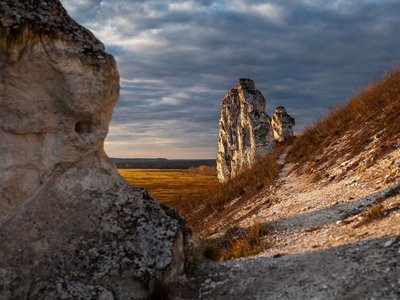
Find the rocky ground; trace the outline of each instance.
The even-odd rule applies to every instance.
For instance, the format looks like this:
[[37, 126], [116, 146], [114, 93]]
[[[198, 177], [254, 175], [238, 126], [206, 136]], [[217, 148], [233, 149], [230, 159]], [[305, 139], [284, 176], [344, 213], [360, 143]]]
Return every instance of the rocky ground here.
[[[240, 205], [234, 204], [236, 208], [213, 229], [214, 233], [211, 237], [222, 235], [227, 226], [238, 225], [242, 227], [248, 227], [255, 222], [266, 223], [270, 226], [270, 233], [264, 237], [264, 251], [258, 255], [220, 263], [208, 261], [199, 265], [191, 282], [191, 293], [187, 293], [186, 298], [211, 299], [400, 299], [400, 148], [371, 165], [363, 163], [362, 157], [366, 160], [370, 157], [369, 153], [351, 159], [345, 158], [326, 169], [326, 177], [318, 180], [309, 175], [292, 173], [293, 165], [285, 165], [275, 186], [262, 192], [256, 197]], [[357, 168], [345, 168], [353, 164], [358, 159]]]

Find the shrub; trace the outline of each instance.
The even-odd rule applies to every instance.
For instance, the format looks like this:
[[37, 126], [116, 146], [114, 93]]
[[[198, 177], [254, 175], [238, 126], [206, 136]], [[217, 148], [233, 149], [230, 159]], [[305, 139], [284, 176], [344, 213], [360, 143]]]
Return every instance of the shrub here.
[[269, 233], [269, 228], [266, 223], [262, 224], [259, 222], [254, 222], [248, 229], [241, 229], [237, 227], [233, 227], [227, 230], [225, 237], [218, 241], [214, 241], [208, 242], [204, 256], [214, 260], [226, 260], [238, 258], [257, 254], [263, 250], [264, 248], [261, 242], [262, 238]]

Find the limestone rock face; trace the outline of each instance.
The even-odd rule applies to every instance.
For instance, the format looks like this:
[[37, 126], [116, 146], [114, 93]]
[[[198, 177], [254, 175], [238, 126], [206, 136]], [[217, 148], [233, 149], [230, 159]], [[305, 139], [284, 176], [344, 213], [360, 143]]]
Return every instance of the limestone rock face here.
[[269, 116], [265, 112], [266, 101], [260, 91], [256, 90], [254, 83], [251, 79], [246, 79], [242, 78], [234, 88], [228, 92], [222, 101], [220, 118], [219, 122], [220, 126], [217, 159], [217, 173], [219, 181], [224, 182], [240, 173], [243, 169], [252, 164], [258, 156], [267, 154], [274, 148], [275, 144], [274, 138]]
[[172, 210], [158, 205], [143, 189], [129, 186], [120, 176], [104, 152], [103, 147], [113, 109], [119, 95], [119, 77], [113, 57], [106, 53], [102, 44], [93, 35], [70, 18], [58, 0], [2, 0], [0, 4], [0, 232], [0, 299], [146, 299], [152, 291], [156, 278], [171, 278], [183, 269], [182, 219]]
[[293, 131], [292, 127], [296, 126], [295, 125], [295, 119], [288, 114], [283, 106], [278, 106], [280, 107], [277, 107], [273, 115], [272, 120], [272, 125], [274, 132], [274, 137], [277, 142], [280, 142], [289, 141], [294, 138], [293, 137]]

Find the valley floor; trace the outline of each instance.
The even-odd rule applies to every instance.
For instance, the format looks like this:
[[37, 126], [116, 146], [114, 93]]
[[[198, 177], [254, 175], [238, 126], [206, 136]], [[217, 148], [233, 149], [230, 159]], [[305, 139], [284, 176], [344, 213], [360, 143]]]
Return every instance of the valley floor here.
[[346, 171], [346, 176], [341, 179], [335, 176], [346, 163], [340, 162], [329, 170], [327, 177], [316, 182], [306, 175], [299, 175], [291, 171], [293, 166], [285, 165], [275, 186], [240, 205], [236, 204], [220, 222], [214, 226], [211, 238], [223, 235], [227, 225], [232, 224], [248, 227], [255, 222], [266, 223], [271, 227], [270, 234], [264, 237], [265, 250], [258, 255], [220, 263], [208, 261], [199, 265], [193, 277], [186, 286], [187, 296], [183, 287], [180, 298], [218, 299], [400, 299], [400, 149], [397, 149], [370, 167]]
[[182, 169], [118, 169], [118, 171], [131, 185], [144, 187], [149, 192], [151, 196], [158, 200], [159, 202], [168, 204], [175, 201], [178, 201], [193, 194], [197, 194], [206, 189], [217, 185], [218, 181], [216, 176], [210, 176], [195, 174]]

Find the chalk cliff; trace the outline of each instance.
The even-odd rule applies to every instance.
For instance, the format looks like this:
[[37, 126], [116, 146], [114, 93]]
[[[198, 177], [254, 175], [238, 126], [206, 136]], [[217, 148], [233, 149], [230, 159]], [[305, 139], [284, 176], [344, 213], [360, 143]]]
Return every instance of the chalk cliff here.
[[254, 82], [250, 79], [242, 78], [232, 90], [228, 92], [222, 101], [219, 124], [220, 126], [217, 159], [217, 173], [219, 181], [224, 182], [240, 173], [243, 169], [251, 165], [258, 156], [267, 154], [274, 148], [275, 144], [270, 118], [265, 112], [266, 101], [260, 91], [256, 90]]
[[288, 114], [283, 106], [278, 106], [275, 111], [273, 115], [271, 124], [274, 131], [274, 137], [277, 142], [283, 142], [292, 140], [294, 135], [293, 134], [293, 129], [292, 129], [295, 125], [295, 119]]
[[0, 299], [144, 299], [150, 296], [157, 280], [167, 280], [183, 270], [182, 221], [175, 211], [158, 205], [143, 189], [129, 186], [120, 176], [104, 152], [103, 147], [113, 109], [119, 95], [119, 77], [114, 58], [105, 52], [102, 43], [90, 32], [71, 19], [58, 0], [39, 1], [35, 0], [2, 0], [0, 4], [0, 232]]

